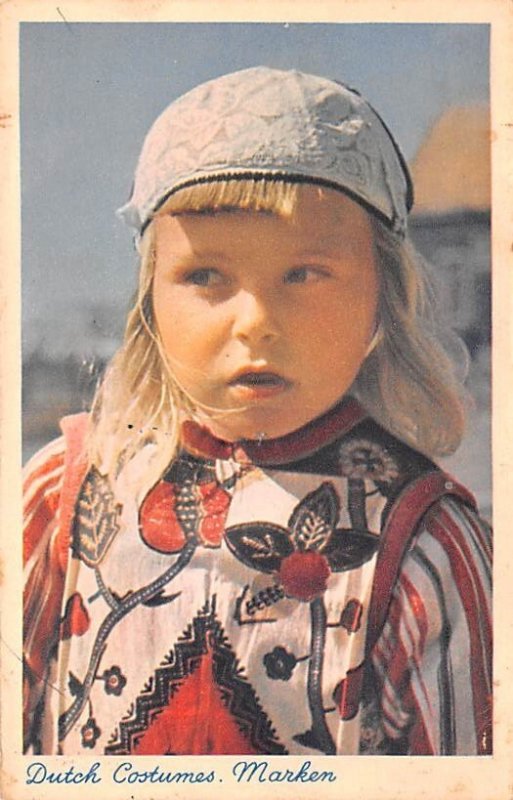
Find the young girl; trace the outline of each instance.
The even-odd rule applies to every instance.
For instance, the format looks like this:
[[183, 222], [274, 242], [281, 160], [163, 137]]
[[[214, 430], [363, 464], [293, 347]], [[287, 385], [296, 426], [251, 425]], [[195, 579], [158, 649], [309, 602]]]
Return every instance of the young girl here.
[[413, 195], [406, 165], [388, 129], [365, 100], [342, 84], [293, 71], [251, 68], [203, 84], [168, 106], [150, 130], [139, 160], [132, 197], [121, 213], [136, 230], [141, 259], [140, 284], [123, 345], [109, 367], [90, 413], [62, 420], [63, 436], [33, 458], [26, 476], [25, 746], [38, 754], [473, 754], [490, 752], [490, 544], [488, 528], [477, 516], [472, 497], [434, 464], [430, 457], [454, 451], [462, 436], [463, 414], [451, 362], [439, 344], [417, 258], [404, 233]]

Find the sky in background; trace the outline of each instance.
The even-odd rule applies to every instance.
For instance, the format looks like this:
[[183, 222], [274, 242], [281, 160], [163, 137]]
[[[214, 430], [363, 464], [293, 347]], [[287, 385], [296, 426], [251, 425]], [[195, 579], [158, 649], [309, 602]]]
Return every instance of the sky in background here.
[[136, 261], [130, 231], [115, 217], [115, 210], [127, 200], [142, 139], [155, 118], [171, 100], [203, 81], [234, 70], [260, 64], [283, 68], [294, 68], [342, 80], [360, 90], [377, 109], [395, 135], [407, 159], [411, 159], [433, 123], [449, 106], [488, 102], [489, 85], [489, 29], [487, 25], [417, 24], [128, 23], [62, 23], [23, 23], [21, 29], [22, 261], [25, 347], [32, 350], [36, 343], [52, 351], [50, 338], [62, 337], [73, 350], [83, 336], [83, 317], [94, 304], [107, 304], [115, 310], [103, 323], [106, 336], [117, 334], [135, 284]]

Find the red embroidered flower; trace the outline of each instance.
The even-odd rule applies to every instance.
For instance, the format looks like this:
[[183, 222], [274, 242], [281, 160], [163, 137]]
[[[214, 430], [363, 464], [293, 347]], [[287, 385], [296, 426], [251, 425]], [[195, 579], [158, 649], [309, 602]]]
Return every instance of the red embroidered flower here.
[[286, 594], [302, 601], [309, 602], [322, 594], [327, 589], [327, 581], [331, 573], [329, 563], [325, 556], [313, 550], [295, 551], [282, 560], [278, 573], [279, 579]]
[[88, 612], [79, 593], [74, 593], [68, 599], [63, 619], [62, 618], [60, 635], [62, 640], [70, 639], [72, 635], [81, 636], [87, 631], [90, 625], [90, 620]]
[[219, 547], [224, 533], [224, 526], [230, 503], [230, 495], [224, 489], [212, 481], [211, 483], [199, 484], [198, 489], [201, 500], [202, 512], [199, 527], [200, 538], [205, 546]]
[[186, 543], [187, 533], [194, 532], [205, 547], [219, 547], [223, 538], [225, 520], [230, 502], [230, 495], [215, 481], [201, 481], [197, 485], [181, 486], [162, 480], [146, 497], [141, 507], [140, 516], [140, 529], [141, 537], [148, 546], [160, 552], [171, 554], [179, 552]]
[[172, 553], [179, 552], [186, 543], [186, 536], [176, 517], [175, 510], [176, 499], [172, 484], [162, 481], [148, 494], [142, 505], [140, 513], [140, 530], [143, 541], [151, 548], [166, 553]]
[[349, 600], [342, 612], [340, 619], [340, 625], [346, 629], [350, 633], [354, 633], [360, 629], [363, 610], [362, 603], [357, 599], [354, 598]]
[[332, 572], [339, 572], [357, 568], [371, 558], [377, 547], [378, 537], [369, 531], [359, 531], [337, 527], [340, 511], [340, 501], [336, 490], [331, 482], [324, 482], [315, 490], [306, 495], [293, 509], [286, 527], [271, 522], [257, 521], [230, 526], [225, 530], [225, 540], [229, 549], [238, 559], [251, 568], [277, 576], [285, 593], [289, 596], [307, 602], [316, 599], [326, 591], [328, 578]]

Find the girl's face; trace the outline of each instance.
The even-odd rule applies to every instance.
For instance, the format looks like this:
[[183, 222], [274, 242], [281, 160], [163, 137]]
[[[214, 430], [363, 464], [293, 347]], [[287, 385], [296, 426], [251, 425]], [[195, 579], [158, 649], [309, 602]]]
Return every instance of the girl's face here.
[[175, 378], [192, 399], [213, 434], [228, 440], [282, 437], [323, 413], [340, 400], [352, 383], [364, 358], [375, 327], [378, 287], [372, 232], [368, 215], [360, 206], [336, 191], [305, 186], [300, 190], [298, 206], [290, 218], [271, 213], [241, 210], [159, 217], [155, 220], [156, 262], [153, 289], [154, 311], [163, 346]]

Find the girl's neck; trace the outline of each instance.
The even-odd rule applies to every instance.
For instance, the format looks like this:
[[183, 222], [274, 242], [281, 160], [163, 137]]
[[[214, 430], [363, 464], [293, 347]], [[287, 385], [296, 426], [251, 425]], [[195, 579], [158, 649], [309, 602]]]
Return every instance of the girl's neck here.
[[259, 438], [254, 440], [226, 441], [214, 435], [207, 426], [190, 419], [183, 421], [181, 429], [182, 448], [193, 455], [210, 459], [234, 460], [240, 463], [285, 464], [310, 455], [352, 428], [366, 416], [366, 412], [354, 398], [350, 397], [343, 400], [324, 414], [312, 420], [304, 426], [284, 436], [274, 439]]

